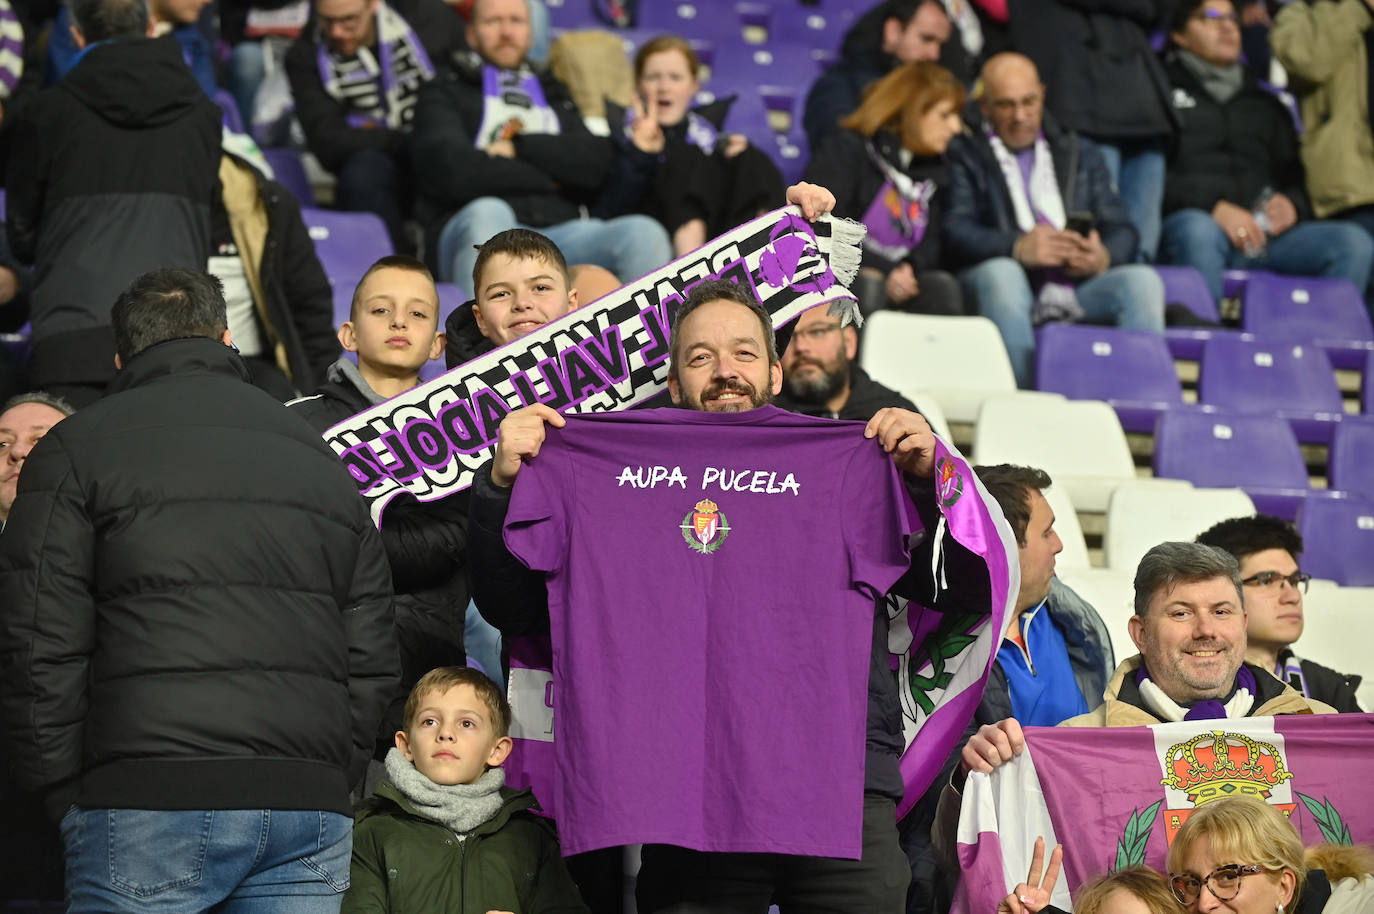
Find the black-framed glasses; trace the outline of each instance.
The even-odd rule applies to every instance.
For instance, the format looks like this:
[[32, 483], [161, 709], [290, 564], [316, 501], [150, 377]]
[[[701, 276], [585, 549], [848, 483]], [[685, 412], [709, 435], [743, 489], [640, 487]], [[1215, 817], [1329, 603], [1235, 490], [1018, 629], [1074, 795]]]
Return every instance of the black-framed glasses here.
[[833, 332], [841, 329], [841, 324], [827, 324], [825, 325], [815, 326], [796, 330], [794, 336], [802, 338], [811, 343], [818, 343], [828, 335]]
[[1278, 587], [1281, 582], [1286, 582], [1292, 587], [1306, 594], [1312, 575], [1298, 571], [1286, 576], [1274, 571], [1264, 571], [1241, 580], [1241, 584], [1259, 587]]
[[1191, 873], [1170, 874], [1169, 881], [1172, 894], [1184, 906], [1196, 901], [1204, 885], [1218, 900], [1229, 901], [1239, 893], [1241, 882], [1244, 876], [1263, 872], [1263, 868], [1258, 865], [1229, 864], [1218, 868], [1205, 876], [1200, 877]]

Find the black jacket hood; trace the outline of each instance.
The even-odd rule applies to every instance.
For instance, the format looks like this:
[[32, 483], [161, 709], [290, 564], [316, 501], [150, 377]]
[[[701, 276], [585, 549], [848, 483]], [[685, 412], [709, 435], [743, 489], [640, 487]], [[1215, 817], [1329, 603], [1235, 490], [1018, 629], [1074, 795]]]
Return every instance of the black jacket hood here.
[[122, 38], [100, 43], [91, 48], [58, 86], [111, 123], [123, 127], [160, 126], [187, 116], [205, 95], [182, 56], [181, 46], [169, 35], [161, 38]]

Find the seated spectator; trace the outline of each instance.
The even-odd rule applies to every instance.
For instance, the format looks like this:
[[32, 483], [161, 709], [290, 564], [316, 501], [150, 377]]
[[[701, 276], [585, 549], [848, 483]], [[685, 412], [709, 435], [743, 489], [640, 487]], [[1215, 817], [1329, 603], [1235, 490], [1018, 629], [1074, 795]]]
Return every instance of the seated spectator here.
[[764, 212], [783, 195], [782, 176], [773, 161], [739, 134], [725, 134], [722, 129], [733, 99], [724, 99], [699, 108], [690, 108], [699, 87], [700, 60], [687, 42], [675, 36], [659, 36], [642, 45], [633, 62], [636, 85], [633, 109], [607, 104], [607, 120], [618, 151], [612, 179], [596, 210], [609, 217], [635, 211], [654, 217], [671, 233], [675, 256], [688, 253], [712, 238]]
[[853, 324], [841, 326], [838, 318], [829, 313], [829, 305], [820, 305], [803, 312], [794, 323], [789, 341], [782, 355], [783, 387], [774, 402], [780, 408], [806, 415], [866, 422], [884, 407], [896, 407], [916, 412], [916, 407], [907, 398], [875, 381], [857, 364], [858, 332]]
[[1059, 124], [1093, 140], [1103, 156], [1113, 185], [1117, 187], [1138, 234], [1142, 260], [1154, 260], [1159, 238], [1167, 143], [1176, 129], [1165, 74], [1151, 46], [1151, 32], [1161, 24], [1167, 7], [1166, 0], [1084, 4], [1075, 0], [1013, 0], [1009, 4], [1011, 46], [1035, 62], [1046, 82], [1046, 105]]
[[588, 912], [560, 854], [553, 823], [529, 811], [538, 807], [533, 792], [505, 787], [503, 764], [512, 749], [510, 704], [495, 683], [477, 671], [456, 666], [433, 669], [417, 682], [405, 704], [404, 721], [385, 760], [387, 779], [357, 809], [349, 888], [341, 909], [346, 913], [495, 909], [539, 914]]
[[1290, 86], [1298, 95], [1304, 126], [1302, 153], [1307, 176], [1306, 187], [1315, 217], [1356, 222], [1374, 237], [1374, 123], [1369, 106], [1372, 96], [1366, 75], [1371, 61], [1370, 45], [1374, 19], [1374, 8], [1365, 0], [1338, 0], [1334, 2], [1297, 2], [1284, 5], [1275, 19], [1271, 35], [1274, 52], [1290, 76]]
[[269, 66], [279, 65], [291, 43], [298, 39], [309, 22], [311, 6], [309, 0], [217, 0], [221, 38], [231, 49], [224, 66], [225, 88], [233, 95], [242, 118], [252, 132], [258, 91], [266, 79]]
[[811, 148], [816, 150], [825, 136], [840, 129], [840, 121], [852, 113], [862, 101], [864, 89], [900, 64], [938, 60], [951, 32], [950, 16], [939, 0], [884, 0], [867, 13], [847, 32], [841, 51], [841, 60], [826, 70], [810, 88], [805, 104], [803, 124]]
[[98, 398], [114, 373], [110, 307], [131, 279], [151, 269], [172, 266], [203, 270], [210, 254], [210, 213], [220, 158], [221, 112], [198, 85], [175, 42], [144, 37], [149, 29], [147, 7], [135, 0], [73, 0], [74, 36], [84, 53], [60, 85], [44, 90], [25, 108], [17, 125], [7, 173], [7, 231], [15, 256], [36, 266], [32, 305], [30, 385], [62, 396], [78, 408]]
[[438, 275], [446, 281], [463, 282], [473, 273], [477, 245], [506, 229], [521, 227], [540, 229], [573, 262], [598, 264], [621, 278], [637, 278], [665, 265], [673, 256], [667, 231], [650, 216], [630, 215], [607, 220], [583, 218], [606, 184], [614, 156], [612, 141], [589, 133], [565, 86], [550, 74], [532, 69], [525, 60], [533, 39], [525, 0], [476, 0], [466, 37], [473, 50], [454, 56], [454, 68], [421, 92], [415, 118], [414, 161], [421, 215], [430, 238], [436, 239]]
[[1302, 635], [1304, 624], [1304, 598], [1310, 577], [1299, 570], [1298, 560], [1303, 550], [1303, 540], [1293, 526], [1280, 518], [1259, 514], [1222, 521], [1198, 536], [1197, 542], [1224, 549], [1237, 559], [1244, 588], [1247, 623], [1247, 661], [1259, 665], [1306, 696], [1345, 712], [1361, 712], [1356, 696], [1361, 677], [1344, 675], [1293, 653], [1292, 647]]
[[808, 164], [806, 180], [829, 188], [836, 195], [836, 215], [864, 222], [868, 230], [863, 242], [863, 260], [856, 292], [866, 313], [884, 306], [917, 313], [964, 314], [959, 284], [953, 275], [941, 270], [940, 225], [948, 193], [949, 171], [943, 156], [952, 138], [962, 131], [960, 116], [965, 91], [949, 72], [930, 62], [901, 65], [872, 86], [859, 107], [840, 124], [844, 129], [826, 136]]
[[1189, 914], [1223, 909], [1241, 914], [1284, 914], [1330, 914], [1374, 910], [1374, 853], [1368, 845], [1345, 846], [1326, 844], [1305, 850], [1298, 832], [1283, 811], [1252, 795], [1223, 798], [1197, 807], [1183, 823], [1168, 850], [1169, 883], [1174, 896]]
[[1214, 299], [1221, 299], [1224, 268], [1265, 269], [1287, 274], [1347, 278], [1362, 292], [1367, 284], [1374, 255], [1374, 239], [1351, 223], [1312, 220], [1295, 130], [1289, 113], [1273, 95], [1261, 88], [1239, 63], [1240, 39], [1232, 0], [1184, 0], [1175, 7], [1170, 24], [1171, 49], [1165, 65], [1173, 90], [1172, 101], [1182, 127], [1170, 156], [1166, 180], [1161, 261], [1195, 267], [1204, 275]]
[[441, 0], [396, 0], [394, 5], [378, 0], [314, 0], [314, 22], [287, 51], [286, 66], [296, 110], [310, 152], [337, 178], [336, 203], [341, 210], [373, 212], [384, 220], [396, 250], [403, 252], [414, 249], [403, 228], [414, 198], [408, 136], [419, 89], [435, 77], [435, 65], [461, 44], [458, 20]]
[[226, 153], [220, 164], [221, 193], [215, 197], [212, 213], [213, 251], [206, 270], [220, 279], [224, 287], [231, 335], [250, 371], [253, 383], [284, 402], [323, 383], [326, 372], [340, 352], [334, 335], [332, 291], [294, 196], [278, 183], [267, 179], [247, 162]]
[[[464, 608], [468, 603], [466, 553], [467, 492], [460, 492], [446, 498], [424, 503], [405, 492], [387, 504], [380, 527], [395, 590], [395, 628], [400, 648], [401, 679], [383, 718], [374, 759], [380, 761], [392, 745], [392, 735], [406, 723], [400, 712], [411, 686], [434, 667], [464, 664]], [[341, 325], [337, 336], [344, 349], [356, 355], [356, 364], [345, 356], [329, 367], [326, 381], [312, 394], [287, 405], [321, 434], [347, 418], [418, 386], [420, 368], [443, 352], [446, 337], [439, 327], [439, 299], [431, 274], [421, 262], [405, 255], [392, 255], [373, 263], [356, 287], [348, 320]]]
[[[1304, 696], [1263, 669], [1245, 661], [1245, 611], [1238, 563], [1227, 551], [1198, 543], [1166, 542], [1152, 548], [1142, 559], [1135, 576], [1135, 613], [1129, 621], [1129, 634], [1141, 653], [1120, 662], [1095, 710], [1064, 721], [1059, 726], [1142, 726], [1168, 722], [1336, 712], [1328, 705]], [[982, 726], [964, 746], [960, 758], [940, 796], [931, 838], [939, 863], [948, 873], [959, 873], [955, 846], [963, 780], [969, 771], [990, 772], [1021, 753], [1025, 745], [1020, 724], [1014, 717]]]
[[1082, 320], [1163, 332], [1163, 283], [1151, 268], [1136, 265], [1137, 235], [1096, 144], [1044, 116], [1045, 91], [1033, 62], [1018, 54], [1007, 53], [991, 58], [983, 68], [983, 93], [979, 101], [982, 118], [970, 136], [957, 136], [950, 146], [951, 190], [942, 234], [948, 263], [966, 269], [961, 277], [967, 297], [999, 327], [1019, 387], [1033, 386], [1034, 327], [1051, 320]]

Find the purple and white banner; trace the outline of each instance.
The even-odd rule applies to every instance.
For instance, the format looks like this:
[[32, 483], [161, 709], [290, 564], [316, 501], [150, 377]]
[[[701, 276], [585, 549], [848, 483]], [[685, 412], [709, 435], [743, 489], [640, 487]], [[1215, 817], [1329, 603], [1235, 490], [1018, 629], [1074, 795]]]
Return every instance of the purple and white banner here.
[[854, 301], [846, 286], [858, 270], [863, 225], [825, 216], [810, 224], [791, 206], [755, 218], [662, 268], [568, 314], [525, 337], [497, 349], [331, 428], [324, 437], [345, 463], [378, 524], [386, 504], [404, 490], [427, 502], [469, 487], [474, 471], [492, 456], [499, 423], [510, 410], [539, 402], [563, 412], [622, 411], [666, 389], [669, 333], [677, 307], [693, 285], [707, 278], [731, 278], [751, 288], [779, 328], [817, 304]]
[[954, 914], [987, 914], [1025, 878], [1036, 837], [1064, 845], [1063, 874], [1051, 902], [1067, 911], [1071, 908], [1071, 896], [1084, 882], [1140, 862], [1164, 871], [1168, 847], [1194, 808], [1238, 793], [1256, 795], [1286, 812], [1307, 846], [1319, 843], [1374, 843], [1374, 786], [1366, 774], [1374, 767], [1374, 714], [1304, 715], [1186, 722], [1123, 728], [1026, 728], [1025, 752], [990, 775], [970, 774], [965, 788], [958, 831], [958, 854], [962, 873]]

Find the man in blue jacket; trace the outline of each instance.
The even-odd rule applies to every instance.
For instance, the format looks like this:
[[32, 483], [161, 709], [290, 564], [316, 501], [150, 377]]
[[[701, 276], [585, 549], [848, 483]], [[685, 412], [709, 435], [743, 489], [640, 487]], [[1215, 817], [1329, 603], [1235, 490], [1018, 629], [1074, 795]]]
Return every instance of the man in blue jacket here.
[[961, 277], [966, 295], [999, 327], [1019, 387], [1033, 387], [1034, 327], [1052, 320], [1080, 320], [1162, 332], [1164, 293], [1161, 279], [1151, 268], [1135, 265], [1139, 237], [1113, 185], [1098, 146], [1044, 117], [1045, 91], [1033, 62], [1020, 54], [1004, 53], [991, 58], [983, 68], [982, 120], [969, 136], [957, 137], [950, 146], [951, 186], [942, 237], [952, 266], [965, 269]]

